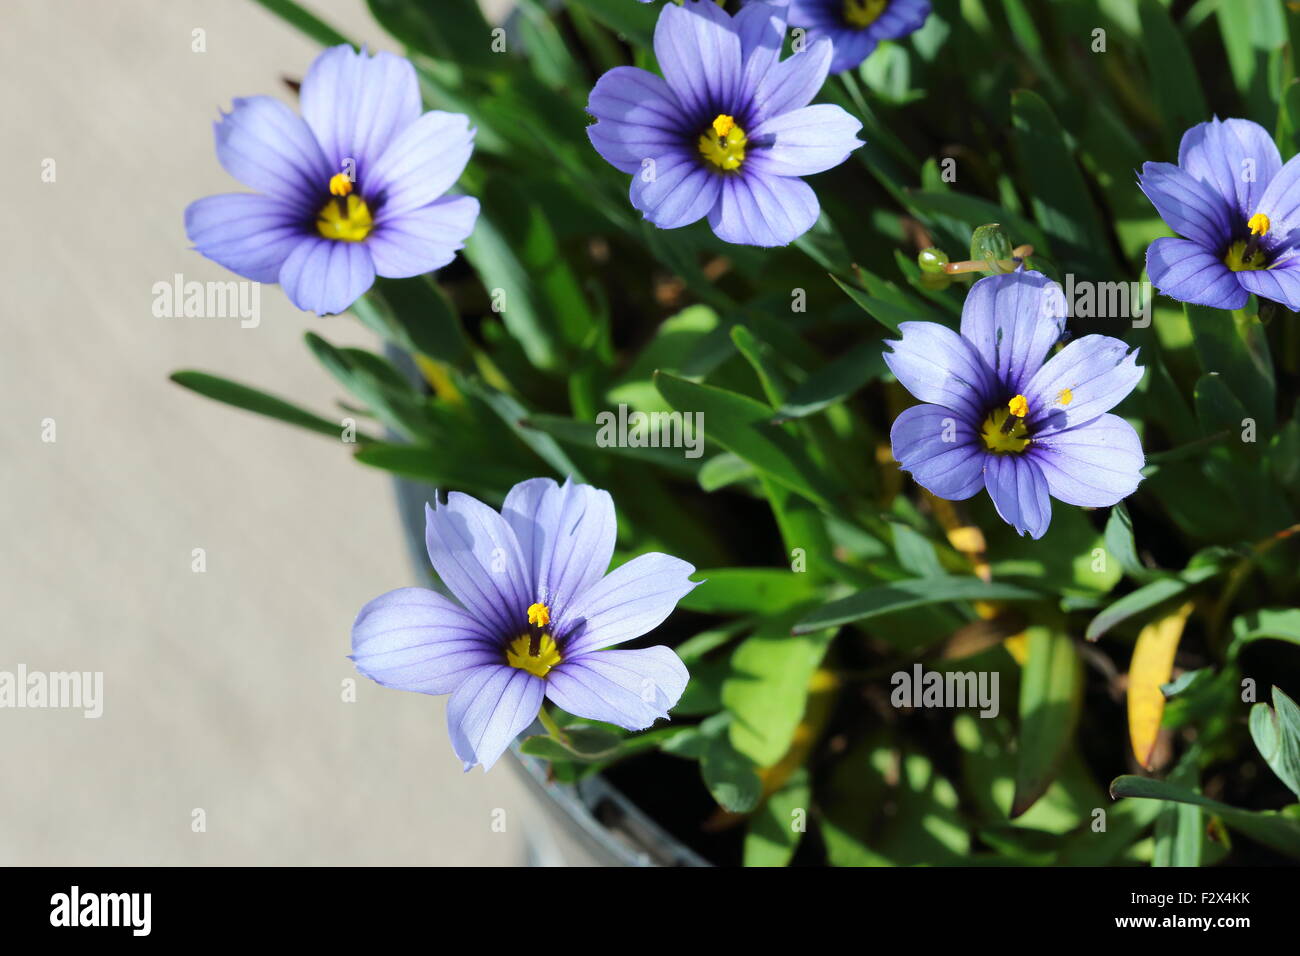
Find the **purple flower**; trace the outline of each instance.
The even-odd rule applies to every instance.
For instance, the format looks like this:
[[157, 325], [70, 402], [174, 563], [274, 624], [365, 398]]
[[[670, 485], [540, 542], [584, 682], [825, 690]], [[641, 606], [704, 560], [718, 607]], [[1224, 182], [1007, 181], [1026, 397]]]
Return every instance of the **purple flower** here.
[[791, 26], [805, 28], [810, 38], [830, 37], [835, 46], [830, 71], [837, 73], [857, 67], [874, 51], [880, 41], [899, 39], [919, 29], [931, 12], [930, 0], [790, 0], [789, 19]]
[[1283, 164], [1273, 139], [1261, 126], [1246, 119], [1214, 120], [1187, 129], [1180, 144], [1178, 165], [1146, 162], [1138, 184], [1171, 229], [1185, 238], [1156, 239], [1147, 251], [1147, 268], [1151, 281], [1163, 294], [1184, 302], [1223, 309], [1243, 308], [1251, 292], [1300, 311], [1300, 164], [1300, 155]]
[[660, 13], [654, 36], [655, 53], [664, 77], [633, 67], [617, 67], [602, 76], [589, 96], [588, 111], [599, 120], [587, 132], [600, 156], [632, 177], [630, 201], [650, 221], [662, 229], [681, 228], [706, 216], [716, 236], [728, 242], [768, 247], [786, 245], [811, 228], [820, 214], [816, 194], [800, 177], [839, 166], [861, 143], [856, 136], [862, 124], [837, 105], [808, 105], [825, 81], [833, 49], [826, 38], [783, 61], [779, 60], [785, 29], [785, 7], [753, 2], [732, 18], [710, 0], [686, 0], [683, 6], [666, 5]]
[[470, 496], [452, 492], [445, 505], [427, 509], [426, 543], [432, 566], [456, 601], [424, 588], [403, 588], [374, 599], [361, 610], [352, 629], [353, 659], [359, 672], [385, 686], [431, 694], [450, 694], [447, 713], [452, 747], [468, 769], [478, 763], [489, 769], [512, 740], [535, 720], [545, 696], [570, 714], [635, 730], [648, 727], [676, 704], [690, 676], [678, 656], [664, 645], [641, 649], [602, 650], [642, 635], [657, 627], [696, 584], [687, 579], [695, 570], [689, 563], [660, 553], [642, 554], [605, 575], [615, 547], [616, 521], [611, 495], [591, 486], [540, 478], [522, 482], [509, 491], [500, 514]]
[[443, 195], [458, 179], [472, 153], [474, 133], [464, 115], [435, 111], [421, 114], [421, 98], [414, 69], [407, 60], [384, 52], [371, 56], [345, 45], [322, 51], [300, 85], [301, 118], [277, 99], [265, 96], [235, 99], [232, 110], [214, 124], [218, 160], [233, 177], [257, 192], [214, 195], [192, 203], [185, 212], [186, 231], [198, 252], [247, 279], [280, 284], [297, 307], [324, 315], [343, 311], [372, 286], [375, 276], [403, 278], [427, 273], [449, 263], [472, 231], [480, 207], [474, 198]]
[[1065, 302], [1060, 286], [1036, 272], [1021, 271], [984, 278], [971, 287], [963, 308], [959, 334], [938, 323], [904, 322], [899, 327], [903, 339], [886, 343], [894, 349], [883, 357], [898, 381], [924, 404], [905, 410], [890, 429], [893, 457], [929, 492], [948, 500], [965, 500], [986, 488], [1000, 516], [1019, 531], [1038, 539], [1047, 531], [1051, 516], [1050, 496], [1069, 504], [1088, 507], [1110, 506], [1133, 492], [1140, 481], [1144, 458], [1135, 430], [1124, 420], [1107, 412], [1134, 389], [1144, 372], [1123, 340], [1091, 334], [1072, 341], [1045, 362], [1047, 354], [1064, 330]]

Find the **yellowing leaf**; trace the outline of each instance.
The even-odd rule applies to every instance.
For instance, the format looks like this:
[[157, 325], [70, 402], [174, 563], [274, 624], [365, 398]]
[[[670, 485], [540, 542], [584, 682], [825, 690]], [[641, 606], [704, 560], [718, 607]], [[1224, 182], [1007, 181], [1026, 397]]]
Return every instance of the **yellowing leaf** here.
[[1131, 746], [1135, 757], [1142, 767], [1149, 769], [1165, 706], [1165, 697], [1160, 688], [1171, 679], [1175, 654], [1187, 619], [1194, 605], [1188, 601], [1176, 611], [1149, 624], [1140, 632], [1133, 651], [1128, 679], [1127, 704]]

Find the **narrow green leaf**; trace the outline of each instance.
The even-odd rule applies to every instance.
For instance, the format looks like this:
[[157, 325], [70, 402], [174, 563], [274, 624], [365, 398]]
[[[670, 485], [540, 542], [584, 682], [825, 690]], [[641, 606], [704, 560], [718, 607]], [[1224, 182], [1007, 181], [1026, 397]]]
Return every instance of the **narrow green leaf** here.
[[940, 577], [903, 580], [865, 590], [827, 604], [802, 619], [793, 629], [794, 634], [806, 634], [814, 631], [924, 606], [960, 601], [1037, 600], [1044, 594], [1020, 586], [995, 582], [990, 583], [975, 577], [944, 576]]
[[1077, 164], [1065, 132], [1046, 102], [1034, 92], [1019, 89], [1012, 94], [1012, 117], [1018, 156], [1028, 182], [1035, 218], [1051, 242], [1053, 256], [1062, 263], [1078, 263], [1087, 274], [1102, 275], [1116, 273], [1105, 229]]
[[1300, 859], [1300, 820], [1272, 811], [1247, 811], [1213, 800], [1185, 788], [1176, 786], [1164, 781], [1130, 775], [1117, 777], [1110, 785], [1111, 798], [1126, 797], [1170, 801], [1204, 807], [1223, 819], [1228, 826], [1257, 841], [1291, 857]]
[[781, 427], [771, 424], [772, 408], [745, 395], [710, 386], [698, 384], [661, 372], [654, 376], [655, 386], [671, 407], [681, 412], [703, 412], [706, 436], [787, 487], [818, 504], [829, 505], [836, 493], [810, 459], [803, 445]]
[[838, 358], [812, 373], [790, 391], [774, 416], [774, 421], [782, 421], [810, 416], [847, 399], [868, 383], [882, 377], [887, 371], [884, 361], [882, 342], [870, 341], [855, 346]]
[[[1267, 343], [1258, 317], [1188, 304], [1184, 307], [1202, 369], [1208, 374], [1215, 375], [1243, 407], [1246, 415], [1254, 419], [1261, 433], [1268, 434], [1273, 430], [1275, 383]], [[1237, 432], [1244, 426], [1234, 411], [1228, 424]]]
[[1082, 704], [1082, 664], [1073, 643], [1066, 634], [1044, 627], [1034, 627], [1029, 630], [1028, 654], [1021, 682], [1019, 708], [1020, 726], [1015, 791], [1010, 814], [1013, 819], [1028, 810], [1049, 787], [1072, 739]]
[[707, 492], [714, 492], [737, 482], [753, 478], [757, 473], [750, 463], [730, 452], [721, 452], [706, 461], [699, 471], [698, 480], [700, 487]]
[[[170, 377], [172, 381], [201, 395], [232, 406], [302, 427], [340, 441], [345, 430], [342, 422], [333, 422], [286, 401], [245, 385], [203, 372], [186, 370], [173, 373]], [[358, 431], [355, 436], [358, 443], [371, 443], [377, 439]]]
[[254, 0], [259, 4], [323, 46], [334, 46], [343, 44], [358, 45], [293, 0]]
[[777, 614], [794, 606], [815, 598], [819, 591], [815, 578], [811, 575], [778, 568], [725, 568], [699, 570], [694, 577], [703, 582], [680, 601], [679, 606], [685, 609], [717, 614], [756, 612], [767, 614]]
[[494, 65], [500, 54], [493, 54], [491, 30], [483, 16], [478, 0], [433, 0], [415, 4], [407, 0], [367, 0], [370, 11], [381, 26], [410, 49], [436, 59], [477, 68], [487, 68]]
[[1207, 119], [1208, 115], [1196, 69], [1182, 36], [1176, 28], [1166, 8], [1157, 0], [1140, 0], [1139, 9], [1143, 41], [1140, 45], [1146, 60], [1155, 105], [1163, 123], [1168, 154], [1175, 157], [1182, 133], [1190, 127]]
[[1219, 573], [1219, 568], [1214, 566], [1190, 569], [1179, 576], [1165, 577], [1154, 580], [1117, 600], [1096, 616], [1088, 625], [1085, 636], [1088, 641], [1096, 641], [1115, 626], [1182, 594], [1192, 586]]

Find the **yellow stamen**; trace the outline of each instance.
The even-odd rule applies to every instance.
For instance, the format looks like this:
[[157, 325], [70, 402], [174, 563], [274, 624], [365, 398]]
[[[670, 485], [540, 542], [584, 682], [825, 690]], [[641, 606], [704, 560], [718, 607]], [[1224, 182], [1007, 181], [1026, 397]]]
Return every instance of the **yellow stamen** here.
[[533, 603], [527, 610], [527, 619], [529, 624], [544, 627], [550, 623], [551, 615], [548, 606], [543, 603]]
[[559, 664], [562, 659], [552, 635], [542, 634], [537, 644], [536, 653], [532, 647], [533, 637], [526, 634], [514, 639], [506, 649], [506, 659], [509, 666], [526, 671], [535, 676], [544, 678], [551, 669]]
[[1261, 236], [1266, 235], [1269, 231], [1271, 224], [1269, 217], [1262, 213], [1256, 213], [1249, 219], [1247, 224], [1251, 234]]
[[359, 195], [351, 194], [328, 202], [319, 212], [316, 224], [319, 234], [328, 239], [353, 242], [359, 242], [365, 239], [373, 227], [373, 220], [367, 204]]
[[994, 410], [984, 422], [980, 433], [986, 447], [990, 451], [997, 453], [1021, 453], [1027, 448], [1031, 441], [1027, 434], [1027, 430], [1023, 417], [1014, 415], [1010, 409], [1001, 407]]
[[347, 174], [340, 172], [331, 177], [329, 184], [329, 191], [331, 195], [338, 196], [348, 196], [353, 190], [353, 183]]
[[719, 114], [713, 121], [709, 130], [701, 134], [698, 141], [698, 149], [702, 156], [719, 169], [729, 171], [739, 168], [745, 159], [745, 149], [747, 142], [745, 131], [737, 125], [734, 117], [726, 114]]
[[884, 11], [888, 4], [888, 0], [844, 0], [843, 7], [843, 18], [848, 25], [857, 28], [865, 28], [877, 20]]
[[1008, 402], [1009, 413], [1017, 418], [1024, 418], [1028, 412], [1028, 402], [1026, 398], [1023, 394], [1018, 394]]
[[1073, 401], [1072, 389], [1066, 388], [1060, 391], [1057, 397], [1057, 400], [1060, 405], [1065, 406], [1069, 405]]

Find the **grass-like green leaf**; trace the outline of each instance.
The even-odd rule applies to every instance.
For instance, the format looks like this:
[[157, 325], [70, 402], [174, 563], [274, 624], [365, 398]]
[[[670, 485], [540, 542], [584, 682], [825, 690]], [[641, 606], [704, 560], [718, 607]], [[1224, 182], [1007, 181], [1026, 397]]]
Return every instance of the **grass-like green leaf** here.
[[1022, 586], [996, 582], [987, 582], [975, 577], [943, 576], [937, 577], [901, 580], [868, 589], [828, 603], [800, 620], [793, 629], [794, 634], [806, 634], [824, 628], [837, 626], [924, 606], [960, 601], [988, 600], [995, 601], [1042, 599], [1043, 593]]
[[1124, 774], [1111, 782], [1110, 791], [1112, 798], [1127, 797], [1169, 801], [1203, 807], [1223, 819], [1228, 826], [1258, 842], [1296, 859], [1300, 859], [1300, 820], [1274, 811], [1252, 811], [1236, 808], [1164, 781]]
[[1029, 630], [1028, 653], [1021, 681], [1019, 707], [1020, 725], [1015, 790], [1010, 815], [1015, 818], [1027, 811], [1049, 787], [1072, 740], [1082, 704], [1082, 664], [1070, 636], [1051, 628], [1035, 627]]
[[[199, 394], [217, 401], [291, 424], [340, 440], [344, 432], [344, 423], [328, 420], [289, 402], [256, 389], [212, 374], [191, 370], [174, 372], [170, 377], [172, 381]], [[374, 438], [358, 431], [356, 437], [358, 443], [374, 443]]]

